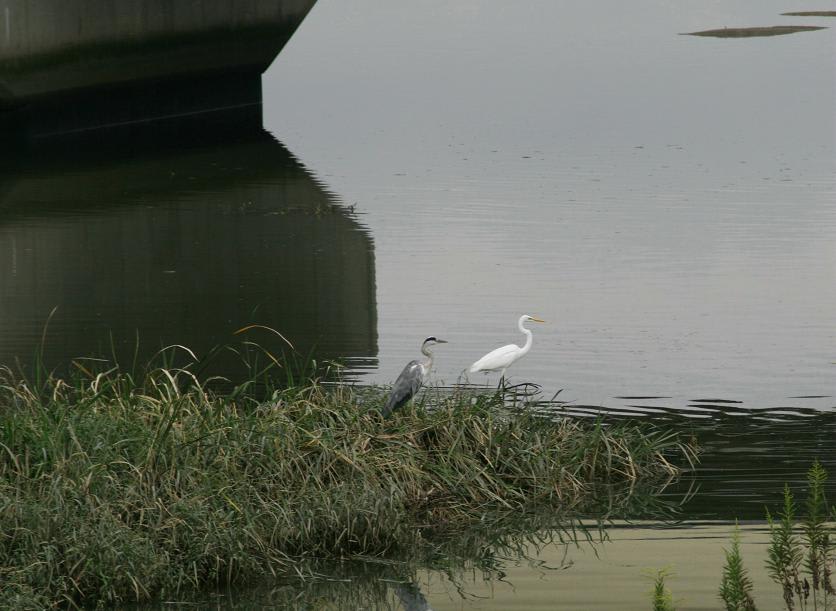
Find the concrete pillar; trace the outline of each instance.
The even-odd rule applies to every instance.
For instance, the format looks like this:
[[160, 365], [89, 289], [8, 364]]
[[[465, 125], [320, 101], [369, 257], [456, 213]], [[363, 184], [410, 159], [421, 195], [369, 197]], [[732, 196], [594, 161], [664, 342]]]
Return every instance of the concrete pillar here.
[[[26, 108], [27, 120], [72, 105], [100, 106], [102, 111], [81, 113], [105, 122], [145, 120], [174, 113], [210, 110], [224, 104], [241, 104], [260, 101], [260, 84], [245, 86], [246, 95], [237, 99], [231, 88], [241, 86], [242, 79], [257, 81], [305, 17], [316, 0], [89, 0], [0, 0], [0, 122], [11, 119], [8, 110]], [[142, 107], [116, 109], [108, 97], [127, 92], [122, 101], [137, 97], [143, 98]], [[92, 125], [69, 122], [66, 129], [83, 129]], [[259, 98], [252, 100], [251, 93], [257, 89]], [[193, 87], [199, 94], [189, 94]]]

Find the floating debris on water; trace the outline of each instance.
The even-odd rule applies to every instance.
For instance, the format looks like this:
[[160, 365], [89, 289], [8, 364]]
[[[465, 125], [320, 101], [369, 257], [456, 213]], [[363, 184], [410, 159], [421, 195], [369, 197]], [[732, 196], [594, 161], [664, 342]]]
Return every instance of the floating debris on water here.
[[781, 25], [781, 26], [729, 28], [716, 29], [687, 33], [683, 33], [683, 35], [730, 38], [756, 37], [782, 35], [800, 32], [827, 29], [823, 26]]
[[788, 12], [780, 14], [783, 16], [806, 16], [829, 17], [836, 17], [836, 11], [799, 11], [795, 12]]

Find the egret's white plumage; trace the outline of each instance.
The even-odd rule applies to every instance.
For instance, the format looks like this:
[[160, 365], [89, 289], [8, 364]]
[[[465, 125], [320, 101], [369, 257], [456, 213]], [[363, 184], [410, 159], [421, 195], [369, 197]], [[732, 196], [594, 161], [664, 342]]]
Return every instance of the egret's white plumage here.
[[427, 380], [432, 367], [433, 355], [429, 349], [432, 345], [448, 343], [444, 340], [440, 340], [435, 337], [429, 337], [422, 342], [421, 351], [426, 359], [409, 361], [397, 379], [387, 400], [381, 412], [384, 417], [388, 417], [391, 413], [407, 403]]
[[526, 335], [526, 343], [521, 347], [514, 344], [510, 344], [496, 349], [488, 353], [471, 365], [469, 372], [474, 373], [480, 371], [501, 371], [501, 378], [505, 378], [505, 372], [508, 367], [528, 353], [531, 347], [533, 339], [531, 331], [523, 326], [523, 323], [530, 321], [542, 323], [546, 321], [527, 315], [522, 315], [518, 321], [518, 327], [520, 331]]

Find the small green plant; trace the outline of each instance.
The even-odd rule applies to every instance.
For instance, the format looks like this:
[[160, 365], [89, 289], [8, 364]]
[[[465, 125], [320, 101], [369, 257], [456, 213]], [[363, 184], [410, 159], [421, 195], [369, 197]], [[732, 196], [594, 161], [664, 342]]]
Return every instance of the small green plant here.
[[766, 564], [769, 576], [777, 583], [782, 586], [784, 600], [788, 610], [793, 611], [795, 596], [803, 603], [803, 583], [800, 577], [800, 570], [803, 556], [803, 552], [799, 539], [794, 533], [794, 528], [796, 509], [795, 501], [788, 485], [784, 484], [784, 503], [782, 511], [778, 513], [778, 521], [776, 521], [767, 509], [767, 519], [770, 530], [770, 542]]
[[725, 550], [726, 562], [723, 569], [722, 581], [719, 592], [720, 597], [725, 604], [726, 611], [757, 611], [752, 594], [752, 584], [747, 571], [743, 564], [740, 548], [740, 532], [737, 523], [732, 535], [732, 544], [730, 549]]
[[[789, 611], [793, 611], [797, 602], [801, 609], [806, 609], [811, 595], [814, 609], [832, 609], [834, 593], [832, 577], [835, 545], [827, 521], [835, 513], [828, 505], [824, 491], [828, 474], [819, 462], [815, 461], [807, 473], [808, 495], [804, 505], [806, 512], [798, 525], [797, 507], [789, 487], [785, 484], [783, 509], [778, 513], [777, 522], [767, 510], [767, 518], [770, 529], [770, 543], [766, 565], [770, 577], [782, 587], [785, 606]], [[796, 534], [796, 527], [800, 527], [801, 535]]]
[[672, 575], [668, 569], [661, 569], [656, 572], [654, 577], [653, 602], [653, 611], [675, 611], [672, 595], [670, 591], [666, 586], [665, 582], [666, 578]]
[[807, 514], [802, 524], [802, 539], [806, 546], [804, 565], [811, 578], [814, 608], [818, 609], [819, 595], [824, 609], [829, 607], [829, 598], [834, 595], [832, 579], [832, 571], [834, 543], [826, 523], [829, 513], [824, 488], [827, 478], [827, 471], [816, 460], [809, 470], [807, 476], [809, 489], [806, 504]]

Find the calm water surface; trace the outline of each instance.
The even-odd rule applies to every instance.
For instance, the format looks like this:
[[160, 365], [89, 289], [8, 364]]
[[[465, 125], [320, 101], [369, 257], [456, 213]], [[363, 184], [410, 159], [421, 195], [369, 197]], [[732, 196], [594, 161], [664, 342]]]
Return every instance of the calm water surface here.
[[[529, 547], [525, 558], [500, 559], [494, 568], [470, 566], [454, 572], [422, 570], [413, 574], [396, 563], [375, 562], [344, 564], [332, 570], [327, 578], [279, 582], [232, 593], [220, 592], [200, 599], [198, 606], [216, 609], [383, 609], [395, 611], [562, 610], [602, 609], [613, 610], [647, 610], [652, 608], [650, 593], [656, 571], [662, 569], [670, 571], [666, 583], [674, 598], [676, 609], [712, 611], [723, 608], [717, 590], [731, 525], [703, 524], [690, 526], [673, 532], [640, 526], [630, 527], [618, 526], [610, 529], [608, 543], [587, 544], [557, 543], [541, 549]], [[741, 550], [754, 586], [758, 609], [777, 611], [786, 608], [764, 568], [768, 536], [763, 526], [743, 525]]]
[[664, 2], [529, 3], [517, 8], [497, 2], [345, 4], [322, 0], [264, 77], [263, 130], [251, 121], [229, 131], [207, 125], [201, 140], [164, 130], [140, 143], [128, 137], [107, 150], [93, 146], [10, 155], [0, 170], [0, 359], [32, 358], [54, 307], [43, 352], [55, 362], [116, 348], [131, 355], [138, 335], [146, 355], [175, 342], [203, 353], [249, 322], [279, 329], [302, 353], [346, 360], [348, 376], [365, 382], [389, 384], [429, 334], [451, 341], [438, 351], [436, 383], [453, 384], [468, 365], [492, 347], [522, 339], [514, 324], [522, 312], [550, 321], [536, 327], [534, 349], [510, 373], [582, 405], [617, 406], [632, 396], [666, 397], [665, 406], [688, 411], [701, 399], [739, 400], [738, 408], [801, 407], [832, 411], [836, 368], [836, 180], [834, 29], [776, 37], [733, 40], [688, 37], [678, 33], [727, 24], [760, 25], [803, 20], [779, 16], [781, 3], [688, 3], [673, 9]]
[[[192, 126], [166, 126], [145, 134], [150, 140], [125, 147], [121, 139], [79, 156], [73, 149], [37, 150], [9, 159], [0, 172], [0, 234], [2, 305], [0, 309], [0, 361], [29, 363], [41, 346], [47, 363], [59, 366], [76, 357], [101, 356], [118, 359], [123, 366], [146, 361], [164, 345], [181, 344], [204, 356], [213, 346], [233, 342], [233, 332], [250, 323], [294, 320], [293, 332], [285, 331], [305, 354], [315, 345], [321, 358], [355, 357], [360, 364], [376, 357], [377, 345], [373, 240], [356, 218], [271, 135], [247, 116], [234, 115], [235, 123], [196, 139]], [[249, 338], [266, 342], [270, 335]]]
[[[712, 608], [730, 519], [760, 520], [786, 480], [798, 486], [815, 457], [836, 473], [836, 74], [836, 30], [828, 19], [779, 16], [796, 7], [779, 2], [592, 2], [582, 3], [469, 1], [420, 3], [320, 0], [264, 78], [263, 117], [245, 113], [230, 125], [203, 125], [198, 133], [175, 126], [110, 141], [107, 148], [44, 145], [29, 153], [4, 156], [0, 177], [0, 362], [27, 364], [40, 345], [51, 364], [98, 353], [127, 362], [150, 357], [162, 345], [184, 344], [203, 355], [247, 323], [270, 325], [283, 333], [300, 352], [347, 363], [346, 376], [362, 383], [389, 384], [429, 334], [450, 340], [437, 351], [436, 384], [452, 385], [471, 362], [493, 347], [522, 339], [514, 325], [522, 312], [540, 316], [532, 352], [509, 372], [515, 381], [538, 382], [547, 398], [562, 388], [558, 410], [584, 416], [607, 412], [653, 419], [696, 434], [705, 450], [700, 468], [659, 493], [689, 525], [660, 537], [656, 531], [619, 531], [608, 562], [576, 549], [565, 569], [542, 576], [539, 566], [509, 560], [507, 582], [472, 573], [464, 596], [434, 571], [325, 578], [319, 591], [293, 590], [307, 608], [374, 608], [469, 608], [577, 608], [577, 592], [594, 608], [648, 608], [650, 583], [640, 571], [674, 563], [686, 601], [677, 608]], [[831, 25], [830, 29], [768, 38], [720, 39], [687, 37], [678, 33], [716, 28], [783, 24]], [[287, 593], [272, 586], [212, 600], [217, 607], [268, 608]], [[630, 603], [588, 597], [603, 578], [636, 590]], [[760, 565], [762, 532], [754, 525], [751, 566]], [[681, 550], [711, 540], [713, 552], [681, 558]], [[563, 554], [558, 545], [537, 553], [550, 566]], [[639, 545], [622, 539], [642, 541], [640, 559], [619, 556]], [[396, 584], [416, 580], [420, 596]]]
[[677, 34], [712, 27], [802, 22], [779, 15], [786, 7], [779, 2], [688, 3], [674, 8], [664, 2], [526, 3], [524, 7], [495, 3], [387, 3], [341, 3], [321, 1], [265, 78], [265, 124], [357, 212], [374, 237], [380, 362], [366, 377], [379, 383], [392, 380], [426, 334], [450, 339], [438, 358], [438, 379], [449, 382], [487, 349], [521, 338], [514, 326], [519, 313], [533, 313], [550, 322], [536, 328], [534, 350], [511, 371], [584, 403], [612, 405], [622, 395], [662, 395], [683, 409], [689, 399], [722, 398], [743, 401], [743, 408], [797, 404], [832, 409], [834, 400], [790, 399], [802, 395], [834, 395], [836, 338], [836, 213], [834, 209], [835, 123], [834, 29], [774, 38], [731, 40], [693, 38]]

